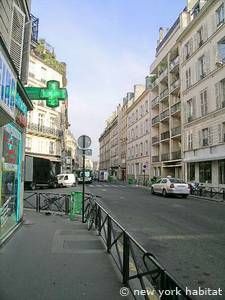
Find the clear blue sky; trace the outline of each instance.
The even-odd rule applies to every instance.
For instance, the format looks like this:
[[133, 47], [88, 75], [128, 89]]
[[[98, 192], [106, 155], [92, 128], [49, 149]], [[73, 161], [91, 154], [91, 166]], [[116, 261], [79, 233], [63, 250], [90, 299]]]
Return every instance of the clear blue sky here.
[[67, 63], [68, 75], [69, 109], [69, 114], [71, 129], [77, 139], [82, 134], [88, 134], [93, 140], [94, 159], [98, 157], [98, 139], [104, 128], [106, 119], [115, 109], [127, 92], [133, 90], [133, 84], [144, 83], [145, 76], [149, 73], [149, 67], [154, 59], [156, 43], [157, 43], [159, 27], [170, 27], [186, 4], [186, 0], [175, 0], [171, 1], [165, 0], [75, 0], [56, 1], [52, 0], [32, 0], [32, 13], [40, 19], [39, 37], [44, 38], [54, 47], [58, 59]]

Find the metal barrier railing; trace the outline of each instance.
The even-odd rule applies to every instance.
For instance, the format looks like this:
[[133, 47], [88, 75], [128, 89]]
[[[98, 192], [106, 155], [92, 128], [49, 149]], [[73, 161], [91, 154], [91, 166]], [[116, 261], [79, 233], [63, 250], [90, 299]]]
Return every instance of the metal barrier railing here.
[[[159, 300], [159, 291], [167, 291], [167, 294], [162, 294], [160, 300], [186, 300], [194, 299], [187, 295], [186, 296], [185, 290], [159, 263], [153, 254], [149, 253], [112, 217], [96, 200], [91, 194], [85, 200], [84, 220], [88, 226], [88, 230], [96, 229], [106, 245], [107, 252], [111, 254], [122, 276], [123, 284], [127, 285], [135, 299], [151, 299], [150, 295], [155, 295]], [[136, 294], [134, 293], [139, 290], [149, 291], [144, 295]]]
[[194, 190], [191, 190], [191, 195], [195, 195], [196, 196], [209, 198], [218, 200], [225, 201], [225, 188], [219, 187], [213, 187], [199, 186], [198, 189]]
[[61, 213], [68, 214], [69, 212], [69, 205], [70, 195], [68, 194], [64, 194], [37, 192], [25, 192], [24, 203], [24, 207], [27, 208], [35, 209], [37, 212], [46, 211], [60, 212]]

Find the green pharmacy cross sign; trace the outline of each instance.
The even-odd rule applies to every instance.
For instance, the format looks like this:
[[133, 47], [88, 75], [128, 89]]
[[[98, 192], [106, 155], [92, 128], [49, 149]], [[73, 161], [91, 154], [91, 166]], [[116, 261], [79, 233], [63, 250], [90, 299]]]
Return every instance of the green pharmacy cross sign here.
[[66, 88], [60, 88], [60, 85], [58, 81], [54, 80], [51, 80], [47, 82], [47, 86], [46, 88], [34, 87], [27, 87], [25, 88], [30, 100], [45, 100], [47, 106], [52, 108], [60, 106], [59, 105], [59, 100], [63, 101], [67, 99], [67, 92]]

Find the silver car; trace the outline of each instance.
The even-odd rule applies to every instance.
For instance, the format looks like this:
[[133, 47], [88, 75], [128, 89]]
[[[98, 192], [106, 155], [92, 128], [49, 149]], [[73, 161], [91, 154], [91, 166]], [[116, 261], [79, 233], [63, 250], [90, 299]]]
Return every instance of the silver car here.
[[190, 193], [190, 189], [189, 185], [182, 180], [177, 178], [174, 178], [169, 176], [165, 178], [163, 178], [158, 182], [154, 184], [152, 184], [151, 190], [152, 194], [158, 193], [163, 195], [165, 197], [172, 194], [175, 195], [180, 195], [184, 198], [186, 198]]

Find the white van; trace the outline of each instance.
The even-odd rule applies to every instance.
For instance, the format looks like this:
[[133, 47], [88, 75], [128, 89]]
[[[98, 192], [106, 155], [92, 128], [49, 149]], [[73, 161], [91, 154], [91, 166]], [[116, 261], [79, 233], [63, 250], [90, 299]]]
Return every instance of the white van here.
[[58, 186], [61, 187], [71, 187], [76, 185], [76, 178], [74, 174], [61, 174], [57, 175]]

